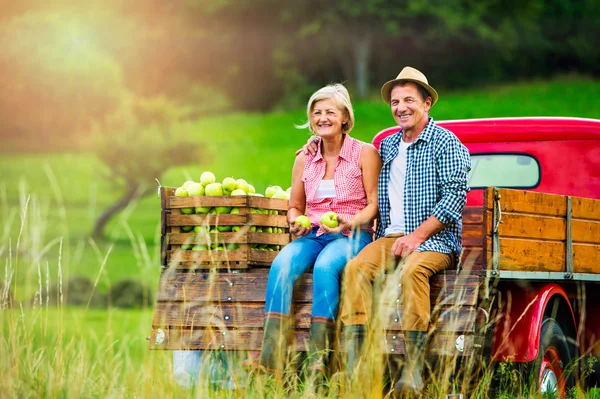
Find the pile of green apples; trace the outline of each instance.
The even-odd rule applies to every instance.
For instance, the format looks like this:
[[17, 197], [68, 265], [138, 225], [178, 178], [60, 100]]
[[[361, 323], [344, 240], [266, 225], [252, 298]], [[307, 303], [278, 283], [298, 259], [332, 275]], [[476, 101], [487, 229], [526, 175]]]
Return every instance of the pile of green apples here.
[[[289, 200], [291, 188], [285, 190], [280, 186], [270, 186], [266, 188], [265, 195], [256, 192], [255, 188], [244, 179], [236, 179], [227, 176], [222, 182], [217, 182], [215, 176], [212, 172], [206, 171], [200, 175], [200, 182], [187, 181], [175, 190], [175, 196], [227, 196], [250, 195]], [[239, 208], [226, 206], [181, 208], [182, 214], [239, 214]], [[226, 232], [240, 232], [240, 226], [221, 225], [213, 226], [198, 225], [200, 226], [180, 226], [183, 232], [207, 233]], [[182, 249], [187, 250], [234, 250], [239, 249], [239, 244], [220, 244], [215, 243], [208, 245], [198, 245], [186, 244], [182, 245]], [[278, 227], [262, 226], [250, 226], [249, 232], [283, 233], [283, 229]], [[280, 245], [252, 244], [250, 248], [258, 250], [275, 251], [280, 249]], [[250, 213], [278, 215], [278, 210], [252, 208]]]

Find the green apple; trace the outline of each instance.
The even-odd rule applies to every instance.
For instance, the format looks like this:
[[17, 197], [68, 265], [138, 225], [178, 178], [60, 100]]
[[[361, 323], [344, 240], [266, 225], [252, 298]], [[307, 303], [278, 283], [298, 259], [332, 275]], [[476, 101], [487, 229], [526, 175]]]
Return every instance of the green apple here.
[[273, 233], [274, 231], [273, 232], [273, 227], [269, 226], [265, 226], [264, 228], [263, 226], [263, 232], [268, 233]]
[[248, 194], [252, 194], [256, 193], [255, 187], [253, 185], [249, 184], [248, 186], [249, 186]]
[[208, 250], [208, 246], [204, 244], [200, 245], [194, 245], [191, 249], [196, 251], [197, 250]]
[[234, 178], [230, 177], [226, 177], [222, 182], [222, 186], [224, 191], [232, 192], [232, 191], [236, 189], [236, 181]]
[[283, 191], [282, 187], [275, 185], [277, 186], [268, 186], [265, 191], [265, 195], [267, 198], [271, 198], [272, 197], [279, 191]]
[[241, 226], [239, 226], [235, 225], [237, 226], [232, 226], [232, 232], [239, 232], [241, 228], [239, 227]]
[[295, 219], [294, 224], [295, 227], [304, 227], [309, 228], [311, 227], [311, 223], [309, 218], [305, 215], [300, 215]]
[[183, 183], [182, 187], [186, 189], [192, 184], [196, 182], [193, 182], [195, 181], [189, 180], [184, 183]]
[[241, 189], [242, 190], [247, 194], [249, 193], [249, 185], [245, 179], [236, 179], [237, 189]]
[[212, 183], [215, 183], [216, 179], [215, 175], [212, 172], [206, 171], [202, 173], [200, 177], [200, 182], [203, 186], [207, 187], [206, 186]]
[[183, 187], [178, 187], [175, 192], [175, 196], [189, 196], [188, 190]]
[[330, 211], [323, 214], [320, 220], [320, 223], [330, 228], [334, 228], [338, 226], [339, 224], [338, 218], [335, 212], [331, 211]]
[[196, 207], [195, 209], [195, 213], [198, 214], [207, 214], [211, 212], [212, 208], [213, 207], [208, 206], [206, 207]]
[[211, 183], [205, 186], [205, 195], [208, 196], [223, 196], [224, 194], [223, 189], [221, 183]]
[[289, 187], [285, 190], [289, 197], [290, 196], [291, 198], [291, 187]]
[[216, 214], [229, 214], [232, 208], [233, 207], [222, 206], [219, 206], [214, 208], [215, 212], [216, 210]]
[[221, 225], [216, 227], [219, 232], [231, 232], [232, 230], [232, 226], [226, 225]]
[[244, 190], [237, 188], [231, 192], [231, 196], [243, 196], [248, 195]]
[[235, 243], [229, 243], [225, 245], [225, 248], [228, 250], [238, 250], [240, 248], [239, 244]]
[[194, 246], [195, 245], [189, 244], [182, 244], [181, 246], [181, 250], [192, 250]]
[[289, 196], [286, 191], [282, 190], [281, 190], [277, 192], [271, 197], [273, 198], [284, 199], [289, 200]]
[[203, 233], [208, 232], [208, 227], [203, 225], [197, 225], [199, 226], [194, 226], [193, 229], [195, 233]]
[[204, 186], [200, 183], [197, 183], [193, 182], [188, 186], [187, 190], [189, 196], [203, 196], [205, 192], [205, 190]]
[[185, 232], [189, 232], [193, 230], [194, 228], [194, 226], [182, 226], [180, 227], [181, 231]]

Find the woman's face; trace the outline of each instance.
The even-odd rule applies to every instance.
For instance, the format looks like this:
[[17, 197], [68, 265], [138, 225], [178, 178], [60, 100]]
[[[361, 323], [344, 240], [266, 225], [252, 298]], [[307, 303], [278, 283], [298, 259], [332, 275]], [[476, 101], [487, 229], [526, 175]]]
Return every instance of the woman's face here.
[[342, 125], [347, 122], [348, 118], [345, 112], [338, 109], [336, 102], [332, 99], [326, 99], [315, 102], [311, 116], [311, 124], [314, 132], [321, 137], [328, 137], [342, 134]]

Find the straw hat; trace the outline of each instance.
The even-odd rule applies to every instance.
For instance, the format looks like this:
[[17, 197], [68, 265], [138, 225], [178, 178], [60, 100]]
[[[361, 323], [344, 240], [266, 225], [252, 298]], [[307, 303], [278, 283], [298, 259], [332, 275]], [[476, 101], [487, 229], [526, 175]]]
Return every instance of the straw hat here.
[[384, 84], [381, 89], [381, 95], [385, 102], [389, 104], [390, 100], [392, 87], [397, 83], [401, 81], [412, 82], [422, 86], [428, 92], [432, 99], [432, 107], [438, 99], [438, 94], [435, 89], [428, 84], [428, 81], [424, 74], [418, 70], [414, 68], [407, 66], [402, 69], [397, 78], [389, 81]]

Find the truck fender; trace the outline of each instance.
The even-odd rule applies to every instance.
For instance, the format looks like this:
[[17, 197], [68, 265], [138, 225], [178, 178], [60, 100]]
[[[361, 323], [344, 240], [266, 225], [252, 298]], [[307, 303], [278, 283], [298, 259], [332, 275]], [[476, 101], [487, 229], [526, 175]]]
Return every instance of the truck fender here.
[[534, 361], [538, 357], [541, 328], [545, 315], [555, 318], [569, 337], [576, 337], [576, 327], [574, 313], [567, 296], [563, 289], [556, 283], [522, 286], [515, 282], [505, 284], [501, 290], [504, 302], [501, 313], [495, 323], [494, 340], [492, 347], [492, 358], [496, 361], [505, 361], [521, 363]]

